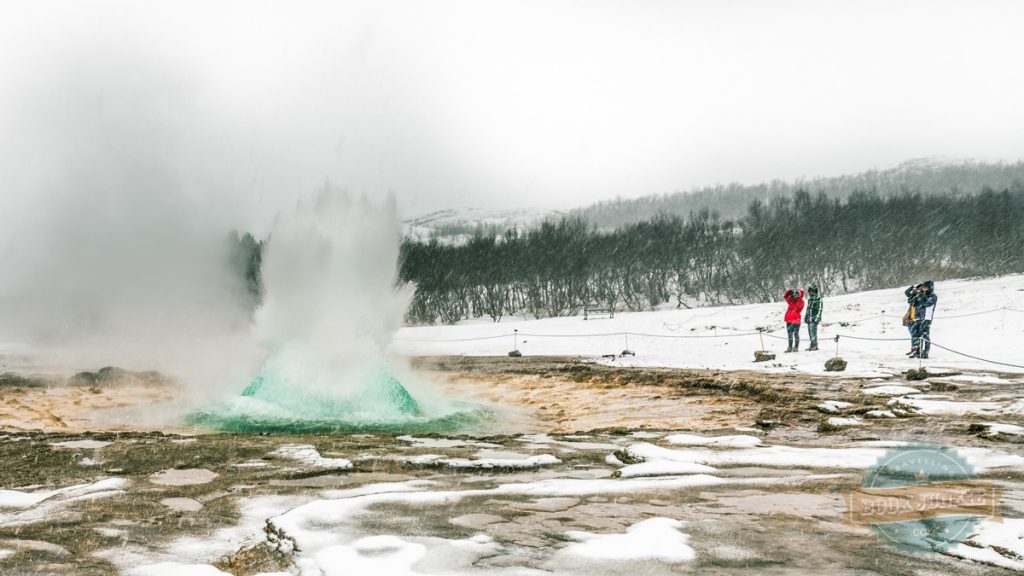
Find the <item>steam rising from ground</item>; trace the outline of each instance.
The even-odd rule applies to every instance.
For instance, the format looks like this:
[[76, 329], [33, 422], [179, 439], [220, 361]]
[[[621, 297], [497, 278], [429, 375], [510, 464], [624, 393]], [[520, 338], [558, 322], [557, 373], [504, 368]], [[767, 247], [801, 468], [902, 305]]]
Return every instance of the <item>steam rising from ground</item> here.
[[192, 421], [225, 430], [248, 431], [366, 430], [371, 429], [453, 429], [474, 421], [483, 414], [472, 409], [461, 411], [413, 384], [413, 395], [406, 386], [416, 378], [385, 354], [393, 334], [399, 327], [408, 302], [408, 294], [394, 290], [401, 234], [393, 200], [380, 207], [326, 186], [315, 198], [300, 201], [294, 212], [278, 219], [270, 235], [263, 261], [265, 301], [256, 314], [255, 330], [268, 354], [265, 365], [238, 398], [192, 416]]
[[256, 313], [256, 332], [271, 349], [310, 356], [325, 369], [338, 370], [370, 355], [379, 355], [401, 323], [408, 301], [406, 295], [394, 290], [401, 232], [392, 199], [382, 207], [374, 206], [366, 199], [352, 199], [347, 194], [327, 187], [313, 198], [301, 200], [293, 213], [277, 220], [263, 256], [264, 303]]

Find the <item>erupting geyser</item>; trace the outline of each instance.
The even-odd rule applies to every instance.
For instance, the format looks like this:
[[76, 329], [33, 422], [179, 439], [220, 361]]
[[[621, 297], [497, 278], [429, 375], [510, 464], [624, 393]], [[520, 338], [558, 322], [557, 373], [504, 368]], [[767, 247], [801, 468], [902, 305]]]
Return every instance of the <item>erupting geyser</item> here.
[[418, 400], [397, 378], [394, 370], [402, 368], [388, 358], [386, 350], [392, 336], [399, 327], [408, 300], [394, 287], [401, 234], [392, 200], [381, 207], [327, 187], [314, 198], [300, 202], [293, 213], [276, 221], [263, 254], [264, 301], [255, 316], [254, 331], [269, 354], [261, 370], [236, 398], [216, 410], [195, 414], [191, 421], [224, 430], [294, 432], [332, 430], [450, 430], [478, 420], [485, 412], [479, 409], [464, 410], [423, 390], [417, 392]]

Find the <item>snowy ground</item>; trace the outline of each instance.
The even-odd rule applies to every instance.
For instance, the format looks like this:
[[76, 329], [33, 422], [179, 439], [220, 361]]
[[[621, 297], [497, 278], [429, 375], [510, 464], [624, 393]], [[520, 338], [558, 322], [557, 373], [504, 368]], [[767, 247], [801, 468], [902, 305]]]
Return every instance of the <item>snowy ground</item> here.
[[[895, 443], [839, 439], [830, 446], [784, 446], [761, 431], [724, 430], [714, 435], [660, 432], [572, 435], [510, 435], [486, 439], [371, 435], [293, 438], [204, 436], [193, 439], [128, 434], [87, 445], [53, 441], [31, 434], [0, 438], [5, 458], [17, 452], [37, 459], [36, 474], [70, 477], [94, 470], [98, 480], [54, 490], [31, 485], [0, 491], [0, 565], [4, 574], [122, 574], [133, 576], [424, 574], [863, 574], [993, 574], [1024, 570], [1024, 458], [1002, 447], [964, 446], [959, 453], [1004, 491], [1003, 519], [985, 520], [964, 541], [941, 553], [911, 555], [895, 553], [867, 530], [847, 524], [844, 495], [857, 489], [865, 472]], [[80, 463], [85, 454], [104, 465], [99, 469]]]
[[[513, 331], [519, 330], [518, 349], [525, 355], [574, 355], [590, 357], [617, 356], [605, 360], [619, 365], [786, 371], [824, 373], [824, 362], [836, 354], [835, 335], [840, 335], [838, 354], [849, 362], [848, 373], [869, 376], [885, 376], [918, 367], [918, 361], [903, 357], [910, 347], [908, 332], [900, 323], [907, 306], [902, 287], [824, 298], [823, 323], [819, 328], [820, 351], [784, 354], [787, 343], [783, 317], [787, 304], [780, 302], [727, 307], [616, 314], [614, 318], [602, 317], [583, 320], [582, 316], [534, 320], [508, 318], [497, 324], [485, 319], [448, 326], [406, 327], [399, 332], [393, 345], [396, 352], [407, 355], [504, 355], [513, 348]], [[922, 364], [929, 369], [961, 369], [1024, 373], [1024, 274], [997, 278], [940, 282], [935, 286], [939, 301], [931, 333], [934, 344], [929, 359]], [[778, 353], [775, 362], [753, 363], [753, 351], [763, 349], [756, 328], [767, 327], [771, 332], [763, 338], [763, 348]], [[995, 364], [963, 356], [941, 347], [1005, 364]], [[801, 349], [808, 346], [806, 327], [802, 327]], [[625, 348], [635, 352], [636, 356], [617, 357]]]
[[[145, 383], [147, 394], [130, 395], [130, 386], [0, 385], [0, 574], [174, 576], [477, 574], [484, 575], [575, 574], [838, 575], [985, 575], [1024, 571], [1024, 371], [965, 358], [937, 348], [926, 365], [936, 376], [909, 382], [900, 373], [919, 364], [903, 359], [902, 294], [891, 290], [826, 299], [821, 353], [781, 354], [785, 342], [766, 337], [765, 347], [780, 352], [775, 363], [754, 364], [751, 351], [762, 347], [749, 328], [780, 325], [782, 304], [617, 315], [613, 320], [572, 318], [403, 329], [394, 348], [404, 354], [445, 356], [412, 361], [453, 398], [495, 406], [501, 425], [472, 436], [395, 433], [268, 436], [213, 434], [185, 437], [135, 428], [94, 428], [79, 413], [100, 411], [116, 402], [150, 403], [177, 390], [159, 381]], [[984, 482], [998, 490], [998, 516], [983, 519], [964, 537], [929, 552], [899, 553], [864, 526], [851, 525], [845, 496], [861, 489], [866, 475], [888, 450], [921, 440], [955, 448]], [[933, 333], [936, 343], [994, 360], [1023, 365], [1024, 276], [939, 284], [940, 308]], [[851, 365], [845, 374], [821, 374], [833, 334], [900, 340], [840, 340], [840, 353]], [[525, 358], [506, 357], [516, 327]], [[625, 346], [625, 331], [636, 356], [618, 357]]]

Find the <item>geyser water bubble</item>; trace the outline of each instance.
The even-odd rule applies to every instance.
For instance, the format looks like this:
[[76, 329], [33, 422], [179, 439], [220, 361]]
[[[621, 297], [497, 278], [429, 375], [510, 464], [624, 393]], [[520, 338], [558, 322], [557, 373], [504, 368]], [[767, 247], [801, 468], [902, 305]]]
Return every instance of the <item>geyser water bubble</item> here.
[[293, 213], [278, 219], [268, 239], [262, 261], [264, 300], [255, 317], [254, 331], [269, 352], [261, 371], [245, 386], [239, 386], [239, 395], [215, 410], [194, 415], [193, 422], [207, 424], [219, 429], [242, 431], [389, 430], [452, 430], [477, 421], [486, 411], [446, 401], [422, 386], [414, 393], [396, 377], [393, 366], [401, 360], [388, 358], [387, 347], [394, 332], [399, 328], [408, 300], [406, 294], [395, 289], [401, 231], [393, 200], [378, 207], [364, 198], [354, 199], [342, 191], [326, 187], [312, 199], [301, 200]]

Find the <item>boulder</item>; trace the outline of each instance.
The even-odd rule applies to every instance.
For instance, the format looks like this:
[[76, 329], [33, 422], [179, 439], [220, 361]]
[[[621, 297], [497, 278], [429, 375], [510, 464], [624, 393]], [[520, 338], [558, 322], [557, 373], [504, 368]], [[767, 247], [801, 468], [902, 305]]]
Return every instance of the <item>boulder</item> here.
[[840, 357], [834, 357], [826, 361], [825, 366], [825, 370], [831, 372], [836, 372], [845, 371], [847, 366], [847, 362]]

